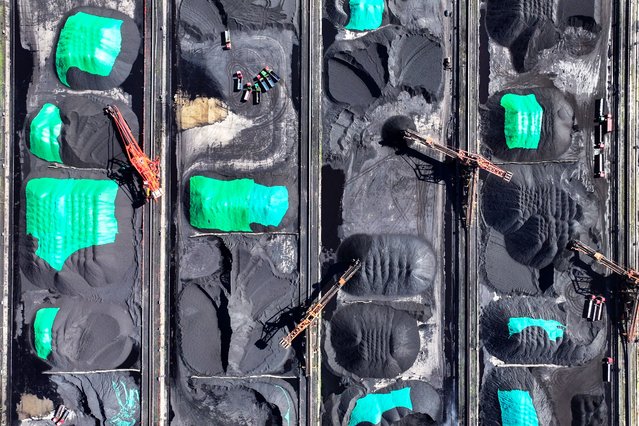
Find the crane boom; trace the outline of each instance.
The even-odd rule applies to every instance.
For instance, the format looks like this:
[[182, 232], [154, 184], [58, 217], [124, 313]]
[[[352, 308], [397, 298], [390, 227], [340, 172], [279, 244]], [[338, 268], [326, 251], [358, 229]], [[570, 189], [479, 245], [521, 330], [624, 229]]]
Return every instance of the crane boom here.
[[320, 299], [317, 303], [313, 304], [307, 311], [305, 318], [286, 336], [280, 340], [280, 345], [285, 348], [290, 347], [294, 339], [313, 323], [313, 322], [322, 311], [328, 303], [347, 282], [358, 272], [361, 267], [361, 261], [358, 259], [354, 259], [351, 263], [349, 267]]
[[130, 128], [116, 105], [108, 105], [104, 110], [113, 120], [120, 135], [126, 151], [128, 159], [141, 177], [142, 178], [144, 187], [147, 192], [147, 198], [150, 197], [156, 200], [164, 194], [160, 184], [159, 175], [159, 160], [150, 160], [148, 156], [141, 150]]
[[512, 176], [512, 172], [500, 168], [484, 157], [478, 154], [471, 153], [461, 149], [449, 147], [438, 143], [430, 138], [423, 137], [411, 130], [404, 130], [404, 136], [409, 147], [419, 152], [425, 153], [421, 148], [426, 146], [460, 162], [465, 165], [482, 169], [489, 173], [497, 176], [507, 182], [511, 180]]
[[578, 240], [571, 240], [568, 245], [569, 249], [583, 253], [596, 261], [597, 263], [601, 264], [613, 272], [624, 277], [628, 282], [636, 286], [639, 285], [639, 272], [630, 268], [625, 268], [604, 256], [603, 254], [596, 251]]
[[[598, 252], [580, 241], [573, 240], [568, 243], [568, 249], [582, 253], [586, 255], [613, 272], [621, 276], [633, 287], [639, 286], [639, 272], [631, 268], [626, 268], [607, 258], [602, 253]], [[631, 301], [632, 306], [630, 315], [628, 317], [628, 324], [626, 338], [628, 342], [636, 342], [639, 323], [639, 300], [635, 291]]]

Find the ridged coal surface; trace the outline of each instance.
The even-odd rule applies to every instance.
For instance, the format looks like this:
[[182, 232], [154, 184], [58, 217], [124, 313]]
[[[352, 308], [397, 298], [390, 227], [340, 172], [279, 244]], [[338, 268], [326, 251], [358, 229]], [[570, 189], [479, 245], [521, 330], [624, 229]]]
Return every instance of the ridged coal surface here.
[[[581, 312], [573, 312], [568, 305], [557, 304], [555, 300], [535, 297], [515, 297], [513, 298], [503, 298], [492, 302], [483, 309], [480, 323], [482, 340], [487, 351], [506, 363], [539, 364], [552, 364], [570, 366], [581, 365], [601, 355], [606, 343], [605, 322], [590, 322], [581, 318]], [[543, 328], [537, 326], [524, 328], [520, 333], [509, 334], [509, 318], [530, 318], [556, 321], [565, 326], [563, 335], [553, 340]]]
[[331, 327], [330, 340], [335, 352], [337, 364], [360, 377], [393, 378], [412, 366], [420, 349], [420, 340], [416, 320], [407, 314], [389, 307], [369, 304], [352, 304], [338, 310], [331, 320]]
[[529, 166], [525, 168], [517, 168], [511, 181], [507, 182], [493, 176], [488, 177], [483, 186], [481, 201], [483, 216], [487, 224], [503, 234], [507, 251], [512, 258], [525, 265], [540, 268], [547, 266], [563, 253], [567, 243], [577, 232], [578, 223], [582, 216], [582, 208], [577, 200], [577, 196], [559, 174], [557, 170], [540, 166]]
[[530, 70], [536, 63], [539, 52], [553, 46], [559, 41], [560, 33], [555, 23], [557, 19], [557, 2], [553, 0], [489, 0], [487, 4], [486, 25], [489, 35], [500, 44], [510, 48], [514, 68], [520, 72]]
[[361, 269], [343, 288], [347, 293], [355, 295], [369, 295], [402, 296], [421, 294], [432, 288], [436, 273], [437, 264], [433, 250], [425, 240], [411, 235], [376, 235], [356, 234], [343, 241], [338, 250], [338, 259], [346, 264], [353, 259], [360, 259], [362, 263]]

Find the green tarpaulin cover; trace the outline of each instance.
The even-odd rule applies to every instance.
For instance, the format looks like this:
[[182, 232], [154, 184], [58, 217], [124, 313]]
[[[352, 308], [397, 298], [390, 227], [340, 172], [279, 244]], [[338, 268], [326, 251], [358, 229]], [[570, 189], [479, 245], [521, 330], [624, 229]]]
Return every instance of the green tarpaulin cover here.
[[52, 329], [55, 318], [60, 308], [42, 308], [37, 311], [33, 327], [34, 327], [34, 340], [37, 356], [43, 359], [46, 359], [52, 351]]
[[36, 178], [29, 181], [26, 186], [26, 232], [38, 241], [37, 255], [49, 263], [53, 269], [60, 271], [68, 257], [78, 250], [95, 245], [101, 245], [115, 242], [118, 226], [115, 214], [115, 201], [119, 185], [109, 180]]
[[511, 317], [508, 323], [509, 335], [511, 336], [514, 334], [522, 332], [526, 327], [540, 327], [545, 330], [550, 340], [555, 341], [559, 338], [563, 337], [565, 326], [559, 322], [554, 320], [537, 319], [526, 317]]
[[406, 408], [412, 411], [412, 403], [410, 395], [410, 387], [405, 387], [400, 389], [392, 391], [388, 393], [370, 394], [358, 399], [349, 419], [348, 426], [355, 426], [361, 423], [368, 422], [374, 424], [380, 423], [384, 412], [396, 408]]
[[106, 425], [111, 426], [132, 426], [138, 423], [140, 398], [138, 389], [132, 388], [128, 388], [124, 382], [125, 381], [112, 381], [112, 388], [115, 394], [119, 408], [118, 414], [107, 420]]
[[76, 67], [85, 72], [96, 75], [105, 76], [109, 75], [121, 50], [122, 42], [121, 27], [123, 20], [98, 16], [83, 12], [79, 12], [68, 17], [64, 26], [61, 31], [56, 52], [56, 67], [58, 75], [62, 83], [68, 86], [67, 73], [71, 67]]
[[505, 94], [501, 99], [500, 104], [505, 110], [504, 130], [507, 145], [509, 149], [517, 148], [524, 149], [537, 149], [540, 140], [543, 111], [534, 94], [525, 95], [509, 94]]
[[48, 161], [62, 163], [60, 155], [60, 147], [58, 139], [62, 129], [62, 121], [59, 108], [51, 103], [46, 103], [32, 120], [30, 126], [30, 151], [38, 157]]
[[250, 224], [257, 223], [267, 226], [278, 226], [288, 210], [288, 192], [285, 186], [276, 186], [270, 187], [257, 184], [251, 179], [241, 179], [226, 181], [200, 176], [192, 176], [190, 180], [190, 222], [193, 227], [205, 229], [217, 229], [223, 231], [251, 231]]
[[507, 391], [498, 390], [498, 397], [500, 405], [502, 422], [502, 426], [539, 426], [537, 414], [531, 397], [529, 392], [521, 390], [505, 390]]
[[379, 28], [381, 24], [384, 10], [384, 0], [350, 0], [350, 20], [345, 28], [351, 30], [363, 31], [372, 30]]

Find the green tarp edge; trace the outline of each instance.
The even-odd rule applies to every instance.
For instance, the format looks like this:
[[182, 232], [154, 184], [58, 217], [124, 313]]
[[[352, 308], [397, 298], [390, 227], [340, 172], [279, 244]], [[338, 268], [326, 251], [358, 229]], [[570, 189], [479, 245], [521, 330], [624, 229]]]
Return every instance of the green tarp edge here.
[[43, 359], [47, 359], [52, 350], [52, 329], [55, 318], [60, 308], [50, 307], [52, 308], [41, 308], [36, 313], [34, 324], [34, 340], [37, 356]]
[[559, 338], [563, 337], [565, 326], [556, 320], [537, 319], [528, 317], [511, 317], [508, 322], [509, 336], [522, 332], [526, 327], [540, 327], [545, 330], [550, 340], [555, 341]]
[[59, 108], [51, 103], [45, 103], [31, 122], [30, 127], [29, 145], [31, 153], [44, 160], [54, 162], [62, 163], [60, 155], [60, 145], [58, 139], [61, 133], [62, 127], [62, 121]]
[[26, 186], [26, 232], [38, 241], [36, 255], [45, 260], [54, 269], [60, 271], [68, 257], [76, 251], [90, 246], [107, 244], [115, 242], [118, 226], [115, 214], [115, 201], [119, 185], [110, 180], [37, 178], [29, 180]]
[[540, 141], [543, 113], [543, 109], [537, 101], [535, 94], [523, 95], [511, 94], [510, 93], [502, 96], [500, 103], [505, 110], [504, 125], [504, 132], [508, 149], [537, 149]]
[[204, 229], [216, 229], [226, 232], [236, 231], [251, 232], [250, 224], [257, 223], [266, 226], [279, 226], [288, 209], [288, 189], [284, 186], [274, 186], [270, 187], [258, 184], [251, 179], [239, 179], [226, 181], [202, 176], [192, 176], [189, 181], [190, 189], [190, 200], [189, 205], [190, 222], [193, 227]]
[[351, 30], [364, 31], [377, 29], [381, 26], [384, 10], [384, 0], [350, 0], [350, 18], [348, 23], [345, 28]]
[[410, 395], [410, 387], [405, 387], [400, 389], [394, 390], [388, 393], [372, 393], [358, 399], [351, 413], [348, 426], [355, 426], [361, 423], [368, 422], [373, 424], [377, 424], [381, 421], [383, 413], [394, 408], [404, 408], [412, 410], [412, 401]]
[[102, 76], [108, 76], [111, 72], [122, 47], [122, 36], [121, 32], [122, 20], [94, 15], [83, 12], [78, 12], [68, 17], [61, 31], [56, 50], [56, 67], [59, 78], [64, 85], [69, 86], [67, 79], [67, 73], [70, 68], [74, 67], [91, 74]]
[[501, 412], [502, 426], [538, 426], [539, 422], [533, 402], [529, 392], [522, 390], [498, 390], [498, 396]]

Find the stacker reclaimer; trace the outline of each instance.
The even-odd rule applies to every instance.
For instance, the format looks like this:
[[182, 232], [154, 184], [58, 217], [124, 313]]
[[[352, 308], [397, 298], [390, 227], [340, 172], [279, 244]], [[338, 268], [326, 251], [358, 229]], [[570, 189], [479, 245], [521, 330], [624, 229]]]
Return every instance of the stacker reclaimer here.
[[506, 182], [510, 182], [512, 178], [512, 172], [502, 169], [484, 157], [478, 154], [440, 144], [428, 137], [424, 137], [407, 128], [404, 132], [404, 140], [409, 148], [426, 155], [430, 154], [425, 148], [437, 151], [459, 162], [471, 172], [466, 174], [466, 180], [464, 184], [465, 219], [464, 222], [466, 225], [472, 220], [474, 207], [476, 198], [477, 176], [477, 169], [483, 170], [502, 179]]
[[294, 339], [313, 323], [313, 322], [322, 311], [328, 303], [347, 282], [358, 272], [361, 267], [361, 261], [358, 259], [354, 259], [351, 263], [349, 267], [321, 298], [318, 302], [314, 304], [308, 309], [304, 319], [286, 336], [280, 340], [280, 345], [285, 348], [290, 347]]
[[637, 340], [639, 317], [639, 272], [631, 268], [625, 268], [578, 240], [573, 240], [568, 243], [568, 249], [584, 254], [618, 275], [622, 276], [628, 285], [622, 291], [624, 298], [625, 321], [627, 326], [625, 332], [626, 341], [632, 343]]
[[143, 184], [147, 198], [152, 198], [154, 201], [161, 197], [164, 193], [160, 183], [159, 174], [159, 159], [151, 160], [140, 148], [130, 128], [118, 108], [114, 105], [108, 105], [104, 110], [113, 120], [120, 135], [126, 151], [129, 160], [143, 180]]

